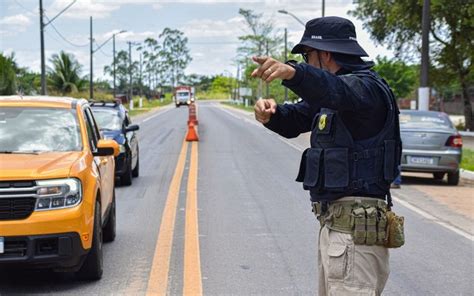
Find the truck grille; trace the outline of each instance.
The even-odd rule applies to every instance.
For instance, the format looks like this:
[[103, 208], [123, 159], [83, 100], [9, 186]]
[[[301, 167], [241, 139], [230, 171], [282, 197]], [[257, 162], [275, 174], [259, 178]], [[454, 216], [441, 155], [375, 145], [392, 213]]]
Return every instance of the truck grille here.
[[27, 181], [23, 182], [0, 182], [0, 220], [13, 220], [24, 219], [30, 216], [35, 207], [36, 201], [36, 192], [37, 190], [35, 182]]

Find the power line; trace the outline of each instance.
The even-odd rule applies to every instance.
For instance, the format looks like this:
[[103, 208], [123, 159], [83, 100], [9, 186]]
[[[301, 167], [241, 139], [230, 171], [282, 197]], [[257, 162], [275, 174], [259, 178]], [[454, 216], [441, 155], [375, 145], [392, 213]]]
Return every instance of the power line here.
[[[75, 47], [85, 47], [89, 46], [89, 44], [81, 45], [76, 44], [70, 41], [62, 35], [54, 25], [53, 23], [49, 23], [57, 34], [61, 37], [62, 40]], [[49, 19], [46, 15], [46, 17], [48, 20], [49, 22]]]
[[107, 57], [112, 58], [113, 56], [109, 54], [107, 54], [101, 49], [103, 48], [99, 48], [99, 50], [103, 55]]
[[36, 13], [31, 10], [22, 5], [21, 3], [16, 0], [14, 0], [14, 2], [25, 10], [26, 11], [34, 14]]
[[217, 42], [219, 41], [212, 42], [213, 41], [209, 42], [188, 42], [188, 44], [206, 45], [225, 44], [239, 44], [242, 42], [235, 41], [231, 41], [225, 42], [226, 41]]

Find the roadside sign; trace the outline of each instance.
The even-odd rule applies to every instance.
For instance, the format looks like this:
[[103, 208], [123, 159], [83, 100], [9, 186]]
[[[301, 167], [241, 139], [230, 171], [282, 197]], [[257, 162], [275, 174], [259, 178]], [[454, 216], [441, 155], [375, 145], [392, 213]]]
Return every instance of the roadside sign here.
[[239, 91], [240, 96], [252, 96], [252, 89], [250, 88], [240, 88]]

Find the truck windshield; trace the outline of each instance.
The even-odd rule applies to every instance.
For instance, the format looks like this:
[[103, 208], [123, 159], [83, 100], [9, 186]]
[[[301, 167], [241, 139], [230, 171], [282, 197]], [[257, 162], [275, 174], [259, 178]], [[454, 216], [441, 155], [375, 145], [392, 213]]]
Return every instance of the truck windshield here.
[[177, 96], [181, 98], [184, 97], [189, 97], [189, 92], [179, 92], [178, 91]]
[[47, 152], [78, 151], [82, 150], [82, 143], [80, 130], [74, 110], [59, 108], [34, 108], [2, 107], [0, 110], [0, 153], [43, 152]]

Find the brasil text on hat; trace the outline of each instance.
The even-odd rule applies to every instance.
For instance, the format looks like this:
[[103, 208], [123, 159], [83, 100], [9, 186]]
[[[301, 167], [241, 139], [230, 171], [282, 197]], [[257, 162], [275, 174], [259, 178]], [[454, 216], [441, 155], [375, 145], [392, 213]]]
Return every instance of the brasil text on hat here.
[[355, 28], [351, 21], [340, 17], [331, 16], [312, 19], [306, 23], [304, 34], [300, 42], [292, 49], [291, 53], [303, 53], [305, 46], [319, 50], [357, 56], [369, 56], [357, 42]]

